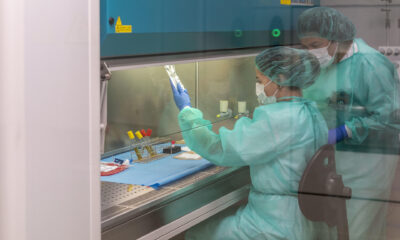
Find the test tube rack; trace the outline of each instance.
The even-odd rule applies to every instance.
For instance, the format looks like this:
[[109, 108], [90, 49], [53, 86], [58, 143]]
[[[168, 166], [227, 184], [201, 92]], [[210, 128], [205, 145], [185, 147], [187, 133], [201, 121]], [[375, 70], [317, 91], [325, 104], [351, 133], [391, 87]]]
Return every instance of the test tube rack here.
[[138, 148], [142, 150], [142, 156], [143, 158], [141, 160], [133, 159], [134, 164], [135, 163], [146, 163], [162, 158], [169, 154], [166, 154], [162, 153], [162, 151], [163, 147], [158, 145], [170, 142], [170, 138], [163, 138], [155, 137], [157, 138], [150, 139], [146, 144], [148, 145], [155, 146], [155, 150], [156, 154], [155, 156], [152, 156], [143, 149], [143, 144], [139, 142], [140, 143], [135, 143], [128, 146], [111, 151], [106, 153], [101, 156], [102, 159], [105, 158], [112, 156], [116, 156], [117, 155], [126, 152], [134, 151], [134, 148]]

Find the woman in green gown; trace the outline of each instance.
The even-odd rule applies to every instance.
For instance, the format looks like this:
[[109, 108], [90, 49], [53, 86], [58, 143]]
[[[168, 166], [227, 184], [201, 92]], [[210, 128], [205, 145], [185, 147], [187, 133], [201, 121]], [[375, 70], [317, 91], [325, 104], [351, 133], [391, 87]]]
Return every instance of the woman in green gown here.
[[351, 21], [335, 9], [322, 7], [318, 7], [307, 10], [300, 16], [298, 24], [298, 32], [302, 45], [319, 59], [321, 66], [321, 72], [315, 83], [303, 92], [305, 98], [315, 101], [326, 121], [329, 129], [329, 143], [333, 144], [337, 142], [336, 149], [337, 172], [343, 176], [345, 186], [351, 187], [353, 192], [353, 198], [347, 202], [347, 210], [350, 239], [385, 239], [385, 221], [387, 205], [386, 201], [390, 199], [391, 186], [399, 157], [399, 79], [394, 65], [384, 56], [369, 46], [361, 39], [355, 38], [356, 32], [355, 28]]
[[[178, 86], [171, 85], [176, 103], [180, 111], [178, 118], [184, 140], [190, 148], [214, 164], [224, 166], [249, 166], [251, 178], [251, 187], [247, 205], [236, 211], [229, 210], [215, 216], [199, 224], [187, 232], [186, 239], [241, 239], [314, 239], [315, 234], [322, 229], [324, 224], [310, 222], [304, 217], [299, 208], [296, 194], [301, 177], [307, 163], [321, 146], [327, 143], [328, 131], [325, 121], [317, 109], [314, 103], [302, 97], [301, 89], [311, 86], [319, 72], [318, 60], [306, 51], [282, 47], [276, 47], [264, 51], [256, 57], [256, 92], [261, 105], [255, 109], [252, 119], [245, 117], [238, 120], [232, 130], [221, 128], [218, 135], [211, 130], [211, 123], [203, 118], [202, 112], [198, 109], [190, 107], [190, 99], [187, 91]], [[255, 84], [250, 80], [248, 84]]]

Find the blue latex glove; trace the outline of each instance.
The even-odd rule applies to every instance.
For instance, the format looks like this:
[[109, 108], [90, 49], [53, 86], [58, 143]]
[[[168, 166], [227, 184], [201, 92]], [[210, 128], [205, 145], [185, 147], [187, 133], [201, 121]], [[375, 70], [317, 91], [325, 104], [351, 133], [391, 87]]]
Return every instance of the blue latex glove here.
[[185, 107], [187, 106], [191, 107], [190, 97], [186, 89], [183, 89], [181, 85], [178, 82], [177, 87], [178, 88], [177, 90], [170, 79], [170, 82], [176, 106], [181, 110]]
[[336, 143], [341, 141], [348, 137], [348, 134], [346, 130], [345, 125], [343, 125], [334, 129], [330, 129], [328, 133], [328, 144], [336, 144]]

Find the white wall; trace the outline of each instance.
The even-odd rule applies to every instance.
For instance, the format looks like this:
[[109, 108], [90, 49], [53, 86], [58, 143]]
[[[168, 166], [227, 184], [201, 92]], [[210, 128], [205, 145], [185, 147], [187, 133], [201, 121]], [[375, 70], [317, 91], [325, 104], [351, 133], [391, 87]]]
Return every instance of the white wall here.
[[400, 0], [392, 0], [391, 9], [392, 11], [390, 15], [391, 23], [391, 28], [387, 30], [385, 27], [385, 22], [386, 14], [380, 10], [385, 7], [385, 2], [378, 0], [321, 0], [321, 6], [327, 6], [335, 8], [342, 12], [345, 15], [354, 23], [357, 29], [357, 37], [361, 37], [369, 44], [374, 47], [389, 45], [400, 45], [400, 27], [398, 22], [400, 19]]
[[[26, 223], [25, 219], [26, 211], [26, 155], [25, 150], [26, 146], [25, 131], [25, 102], [24, 91], [25, 87], [24, 78], [24, 71], [22, 63], [24, 54], [24, 10], [24, 5], [23, 1], [8, 2], [0, 1], [0, 26], [2, 30], [2, 34], [0, 37], [0, 70], [1, 74], [0, 83], [0, 188], [0, 239], [26, 239]], [[13, 24], [4, 24], [13, 18]]]
[[0, 89], [0, 240], [32, 240], [90, 240], [100, 239], [99, 131], [99, 31], [98, 26], [99, 0], [76, 0], [60, 1], [38, 0], [1, 0], [0, 5], [0, 70], [1, 74]]

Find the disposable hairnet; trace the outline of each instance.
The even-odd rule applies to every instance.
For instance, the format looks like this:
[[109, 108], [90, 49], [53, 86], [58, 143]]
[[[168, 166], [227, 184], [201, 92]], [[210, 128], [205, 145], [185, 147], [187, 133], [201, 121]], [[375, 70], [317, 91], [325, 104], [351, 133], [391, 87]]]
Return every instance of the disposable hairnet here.
[[298, 34], [299, 38], [310, 37], [318, 37], [327, 39], [333, 41], [343, 42], [344, 41], [353, 40], [356, 34], [356, 30], [352, 22], [346, 17], [338, 11], [334, 9], [325, 7], [315, 7], [317, 8], [312, 8], [305, 11], [301, 14], [298, 20]]
[[320, 71], [319, 61], [311, 54], [307, 51], [285, 47], [275, 47], [266, 50], [257, 55], [255, 60], [256, 66], [260, 72], [261, 72], [271, 80], [281, 86], [290, 86], [302, 88], [306, 88], [313, 84]]

